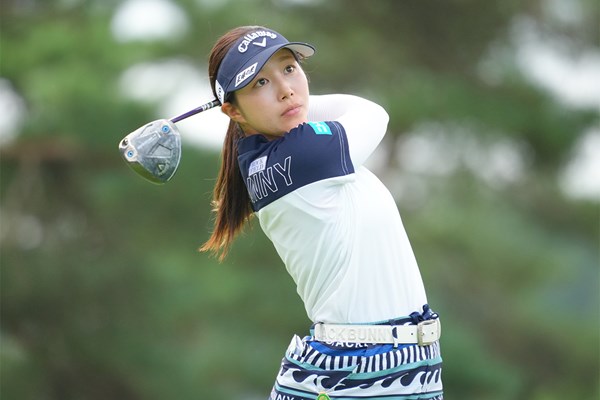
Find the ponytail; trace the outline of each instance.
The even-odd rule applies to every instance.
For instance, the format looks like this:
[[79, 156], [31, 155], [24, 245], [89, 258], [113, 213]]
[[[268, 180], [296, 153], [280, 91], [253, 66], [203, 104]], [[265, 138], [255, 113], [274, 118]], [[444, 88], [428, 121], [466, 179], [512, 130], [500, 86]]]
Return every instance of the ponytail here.
[[214, 230], [208, 241], [201, 246], [199, 250], [204, 252], [209, 251], [218, 257], [218, 261], [223, 261], [234, 239], [242, 230], [244, 225], [250, 218], [253, 212], [250, 200], [237, 160], [238, 150], [237, 146], [239, 139], [243, 137], [242, 131], [237, 123], [231, 120], [224, 141], [221, 165], [213, 193], [212, 205], [215, 215]]
[[[204, 252], [211, 252], [218, 257], [218, 261], [223, 261], [234, 239], [242, 230], [244, 225], [251, 217], [253, 213], [250, 198], [241, 174], [237, 160], [238, 152], [238, 142], [244, 135], [242, 130], [236, 122], [230, 120], [223, 146], [221, 165], [213, 192], [212, 207], [215, 214], [214, 229], [211, 236], [198, 250]], [[233, 28], [220, 38], [215, 44], [209, 55], [208, 73], [214, 96], [217, 97], [215, 89], [216, 76], [219, 67], [227, 52], [237, 40], [249, 32], [262, 27], [250, 26]], [[230, 101], [234, 102], [235, 94]]]

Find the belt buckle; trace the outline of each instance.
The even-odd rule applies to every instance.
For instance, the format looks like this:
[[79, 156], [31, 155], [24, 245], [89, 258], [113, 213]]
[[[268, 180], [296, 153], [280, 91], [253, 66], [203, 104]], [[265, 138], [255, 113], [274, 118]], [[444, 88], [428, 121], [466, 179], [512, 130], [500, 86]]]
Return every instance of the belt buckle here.
[[417, 340], [419, 346], [424, 346], [429, 345], [433, 343], [437, 340], [437, 335], [433, 335], [433, 339], [426, 339], [425, 337], [426, 333], [424, 331], [424, 327], [435, 324], [438, 325], [438, 319], [431, 319], [427, 320], [417, 323]]

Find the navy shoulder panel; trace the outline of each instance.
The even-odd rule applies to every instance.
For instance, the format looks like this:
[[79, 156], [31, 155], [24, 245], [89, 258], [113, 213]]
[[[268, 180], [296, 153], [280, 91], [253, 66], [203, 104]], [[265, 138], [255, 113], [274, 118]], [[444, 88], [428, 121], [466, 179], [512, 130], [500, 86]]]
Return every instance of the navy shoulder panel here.
[[254, 211], [257, 211], [269, 204], [294, 190], [311, 183], [338, 176], [342, 176], [354, 173], [354, 168], [350, 158], [346, 134], [342, 125], [337, 122], [329, 121], [325, 122], [311, 122], [300, 125], [293, 129], [280, 139], [269, 141], [262, 135], [254, 135], [241, 139], [238, 145], [238, 161], [241, 173], [249, 193]]

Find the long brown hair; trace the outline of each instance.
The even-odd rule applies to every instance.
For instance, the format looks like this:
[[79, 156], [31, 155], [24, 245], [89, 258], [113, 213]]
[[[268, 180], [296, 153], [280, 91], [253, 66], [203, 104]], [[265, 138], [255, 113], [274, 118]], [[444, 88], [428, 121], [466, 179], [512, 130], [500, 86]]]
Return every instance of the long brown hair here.
[[[233, 241], [253, 213], [249, 196], [239, 168], [237, 159], [238, 153], [238, 140], [244, 136], [242, 129], [235, 121], [230, 120], [223, 146], [221, 156], [221, 165], [213, 192], [212, 207], [215, 214], [214, 229], [210, 238], [200, 247], [199, 251], [209, 251], [218, 257], [219, 261], [223, 261]], [[257, 26], [245, 26], [232, 29], [221, 37], [215, 44], [210, 53], [208, 71], [211, 86], [216, 99], [215, 83], [218, 69], [227, 52], [239, 38], [252, 31], [263, 27]], [[235, 102], [235, 92], [228, 101]]]

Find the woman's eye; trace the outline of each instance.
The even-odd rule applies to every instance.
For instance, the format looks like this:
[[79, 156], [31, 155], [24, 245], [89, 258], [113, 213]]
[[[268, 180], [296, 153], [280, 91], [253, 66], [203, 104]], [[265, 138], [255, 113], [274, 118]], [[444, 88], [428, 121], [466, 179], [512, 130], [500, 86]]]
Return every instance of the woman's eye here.
[[297, 68], [293, 65], [289, 65], [285, 67], [285, 71], [286, 73], [290, 73], [294, 71]]
[[256, 81], [255, 86], [258, 87], [264, 86], [267, 82], [268, 81], [264, 78], [261, 78]]

